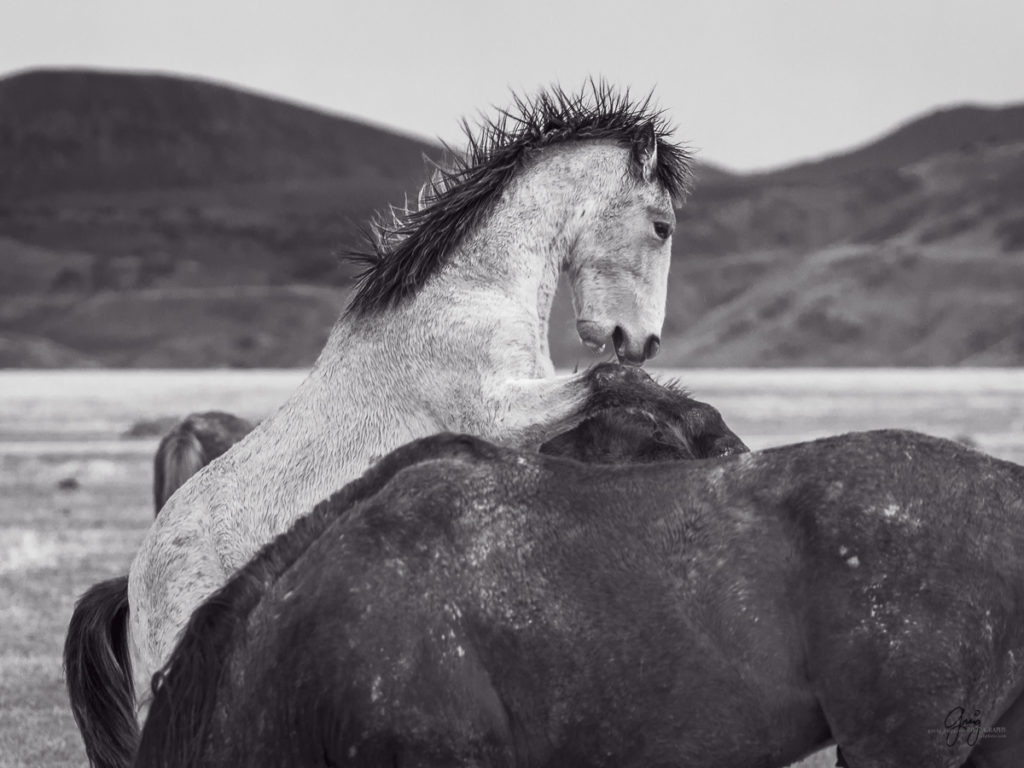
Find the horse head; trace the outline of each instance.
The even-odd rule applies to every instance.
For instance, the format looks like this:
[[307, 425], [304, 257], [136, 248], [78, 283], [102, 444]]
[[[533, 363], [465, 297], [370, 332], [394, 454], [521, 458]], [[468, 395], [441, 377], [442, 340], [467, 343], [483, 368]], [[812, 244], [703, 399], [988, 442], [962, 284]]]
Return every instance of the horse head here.
[[590, 414], [580, 425], [542, 444], [541, 453], [568, 457], [583, 461], [609, 463], [644, 463], [711, 458], [749, 452], [747, 446], [728, 426], [716, 408], [694, 399], [675, 382], [658, 383], [641, 369], [605, 363], [588, 370], [588, 375], [598, 383], [618, 383], [615, 387], [604, 389], [592, 400]]
[[675, 223], [672, 191], [658, 178], [658, 139], [653, 123], [645, 125], [627, 152], [608, 146], [589, 152], [591, 183], [579, 186], [576, 201], [577, 229], [565, 267], [571, 281], [577, 331], [583, 344], [600, 351], [610, 337], [619, 362], [640, 366], [658, 353], [665, 312], [672, 239]]

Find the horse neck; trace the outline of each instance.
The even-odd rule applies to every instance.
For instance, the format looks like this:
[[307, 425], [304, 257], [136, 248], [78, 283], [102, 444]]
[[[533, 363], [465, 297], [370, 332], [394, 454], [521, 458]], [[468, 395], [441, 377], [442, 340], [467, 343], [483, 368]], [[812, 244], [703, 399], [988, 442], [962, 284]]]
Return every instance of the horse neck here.
[[[499, 319], [514, 327], [532, 326], [537, 354], [543, 356], [542, 366], [550, 371], [547, 338], [551, 309], [560, 273], [571, 265], [575, 243], [621, 185], [624, 168], [624, 149], [608, 141], [574, 142], [547, 149], [513, 179], [483, 221], [453, 249], [444, 268], [424, 287], [428, 304], [435, 297], [481, 297], [480, 307], [502, 313]], [[514, 307], [515, 317], [507, 314]]]
[[565, 186], [554, 174], [548, 163], [515, 180], [481, 225], [454, 249], [445, 268], [436, 277], [436, 289], [452, 295], [498, 294], [531, 316], [546, 331], [559, 274], [569, 254], [574, 236], [574, 204]]

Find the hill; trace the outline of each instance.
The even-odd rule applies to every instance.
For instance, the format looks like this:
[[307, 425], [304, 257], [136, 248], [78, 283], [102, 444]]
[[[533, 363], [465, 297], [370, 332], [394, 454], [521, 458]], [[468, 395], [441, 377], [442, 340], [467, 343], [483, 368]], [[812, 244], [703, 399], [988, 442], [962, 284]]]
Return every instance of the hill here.
[[[164, 76], [70, 71], [37, 71], [0, 79], [0, 237], [6, 238], [0, 275], [7, 293], [23, 292], [24, 270], [10, 274], [10, 255], [18, 242], [32, 255], [41, 248], [51, 256], [43, 267], [52, 290], [91, 295], [100, 291], [304, 282], [344, 285], [348, 278], [332, 255], [341, 244], [354, 242], [368, 217], [388, 202], [398, 202], [423, 172], [423, 152], [437, 153], [436, 146], [350, 120], [218, 85]], [[54, 271], [54, 258], [63, 263], [67, 253], [88, 254]]]
[[257, 183], [284, 184], [340, 179], [355, 181], [388, 180], [405, 184], [411, 172], [422, 168], [421, 155], [430, 145], [354, 121], [215, 84], [167, 76], [80, 71], [36, 70], [0, 80], [0, 200], [46, 197], [76, 192], [99, 193], [189, 187], [213, 188]]
[[814, 179], [820, 180], [862, 172], [901, 168], [937, 155], [956, 152], [968, 153], [985, 148], [1024, 142], [1024, 105], [999, 108], [972, 106], [961, 106], [943, 109], [910, 121], [887, 134], [857, 149], [818, 161], [798, 164], [767, 175], [777, 180]]
[[668, 348], [668, 365], [1024, 365], [1024, 163], [1024, 107], [993, 109], [962, 107], [925, 116], [854, 152], [768, 174], [713, 181], [699, 187], [682, 217], [672, 278], [670, 334], [678, 341]]
[[[270, 366], [311, 364], [344, 300], [350, 275], [333, 254], [354, 241], [372, 212], [414, 193], [424, 177], [422, 153], [436, 155], [438, 147], [387, 130], [227, 87], [175, 77], [74, 71], [35, 71], [0, 80], [0, 366]], [[1024, 364], [1024, 114], [1024, 106], [1000, 108], [959, 107], [927, 115], [848, 153], [763, 174], [742, 175], [710, 167], [699, 169], [696, 193], [679, 215], [662, 365], [833, 365]], [[553, 315], [552, 351], [559, 365], [587, 362], [572, 331], [571, 310], [562, 296]]]

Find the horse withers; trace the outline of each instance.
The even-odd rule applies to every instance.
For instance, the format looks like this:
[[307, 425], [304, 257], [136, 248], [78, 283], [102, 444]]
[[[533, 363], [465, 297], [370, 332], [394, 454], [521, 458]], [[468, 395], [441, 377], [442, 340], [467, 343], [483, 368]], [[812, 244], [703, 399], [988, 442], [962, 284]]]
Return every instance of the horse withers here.
[[138, 751], [139, 767], [232, 765], [499, 766], [610, 765], [784, 766], [835, 740], [852, 768], [1020, 767], [1024, 756], [1024, 468], [915, 432], [884, 431], [852, 434], [715, 460], [611, 467], [504, 449], [470, 437], [439, 436], [405, 446], [265, 548], [194, 614], [161, 677]]
[[[639, 462], [701, 458], [745, 452], [747, 448], [726, 424], [716, 408], [693, 399], [674, 382], [658, 384], [640, 369], [602, 363], [590, 372], [601, 395], [592, 399], [590, 414], [582, 424], [540, 446], [543, 453], [593, 462]], [[131, 689], [131, 664], [124, 629], [128, 613], [127, 576], [93, 585], [78, 601], [68, 631], [64, 652], [65, 675], [73, 713], [83, 737], [90, 764], [97, 766], [131, 765], [136, 742], [135, 719], [129, 700], [117, 692]], [[244, 420], [228, 417], [216, 420], [226, 427], [239, 426], [234, 430], [217, 430], [226, 439], [241, 433]]]

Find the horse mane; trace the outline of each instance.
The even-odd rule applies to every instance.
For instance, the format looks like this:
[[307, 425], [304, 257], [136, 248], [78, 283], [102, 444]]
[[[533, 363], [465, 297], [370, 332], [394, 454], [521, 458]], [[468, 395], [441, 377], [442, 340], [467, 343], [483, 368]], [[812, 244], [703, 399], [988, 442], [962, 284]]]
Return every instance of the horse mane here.
[[689, 389], [684, 386], [678, 377], [674, 377], [667, 379], [658, 377], [657, 382], [662, 388], [680, 399], [685, 399], [692, 400], [693, 396]]
[[469, 144], [465, 156], [445, 146], [447, 158], [439, 164], [427, 159], [436, 171], [421, 191], [417, 208], [391, 206], [389, 216], [378, 216], [367, 230], [368, 250], [345, 253], [343, 257], [360, 265], [355, 290], [346, 312], [358, 316], [393, 307], [415, 292], [445, 263], [448, 253], [486, 216], [516, 173], [542, 148], [573, 141], [612, 140], [631, 150], [630, 173], [638, 180], [642, 179], [643, 152], [653, 134], [657, 150], [655, 179], [679, 205], [687, 197], [692, 176], [689, 156], [684, 148], [667, 140], [672, 131], [661, 110], [653, 109], [650, 95], [639, 101], [632, 100], [628, 90], [618, 91], [607, 82], [590, 80], [580, 93], [569, 93], [556, 86], [529, 99], [513, 94], [513, 105], [491, 118], [483, 118], [475, 131], [464, 119], [461, 124]]
[[207, 730], [214, 720], [218, 696], [228, 671], [230, 655], [244, 637], [248, 619], [266, 595], [268, 590], [291, 568], [332, 523], [342, 518], [354, 505], [373, 496], [400, 471], [423, 460], [457, 458], [484, 459], [498, 457], [501, 450], [480, 439], [464, 435], [440, 434], [409, 443], [393, 451], [360, 477], [315, 506], [310, 514], [298, 519], [291, 528], [268, 543], [225, 584], [194, 611], [166, 665], [153, 678], [151, 707], [141, 736], [135, 764], [141, 766], [177, 766], [201, 764]]

